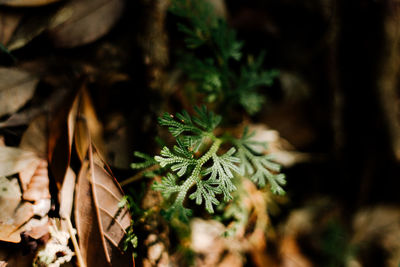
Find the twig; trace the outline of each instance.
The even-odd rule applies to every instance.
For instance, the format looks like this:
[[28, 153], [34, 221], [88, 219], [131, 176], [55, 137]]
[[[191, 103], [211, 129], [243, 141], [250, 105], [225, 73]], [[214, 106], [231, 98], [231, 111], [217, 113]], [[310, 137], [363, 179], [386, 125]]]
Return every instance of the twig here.
[[75, 251], [78, 262], [78, 265], [81, 267], [86, 267], [85, 261], [83, 260], [79, 247], [78, 242], [77, 242], [70, 218], [66, 217], [68, 218], [63, 218], [66, 220], [68, 229]]
[[139, 180], [143, 178], [143, 174], [146, 172], [153, 171], [158, 169], [161, 167], [158, 165], [154, 165], [152, 166], [147, 168], [143, 170], [131, 177], [125, 180], [120, 183], [121, 186], [125, 186], [129, 184]]

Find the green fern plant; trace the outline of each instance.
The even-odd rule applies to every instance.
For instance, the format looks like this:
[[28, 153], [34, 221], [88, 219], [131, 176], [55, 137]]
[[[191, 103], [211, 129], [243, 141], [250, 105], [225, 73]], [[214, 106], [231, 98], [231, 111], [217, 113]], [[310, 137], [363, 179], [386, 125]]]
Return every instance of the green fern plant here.
[[[153, 188], [161, 192], [166, 199], [172, 199], [172, 204], [167, 210], [167, 215], [177, 214], [184, 220], [191, 215], [191, 210], [184, 207], [184, 202], [187, 197], [198, 205], [204, 204], [206, 210], [210, 213], [214, 213], [214, 207], [219, 205], [221, 201], [227, 202], [232, 199], [232, 192], [237, 189], [232, 180], [235, 176], [242, 177], [247, 177], [262, 187], [269, 183], [273, 192], [279, 194], [285, 193], [281, 186], [286, 183], [284, 174], [279, 174], [280, 169], [279, 165], [272, 162], [270, 156], [257, 153], [253, 148], [264, 144], [250, 140], [252, 136], [246, 128], [240, 140], [226, 133], [221, 136], [215, 135], [215, 130], [221, 121], [221, 117], [203, 107], [195, 109], [197, 115], [191, 116], [185, 111], [174, 116], [166, 113], [158, 120], [160, 124], [167, 127], [172, 135], [176, 138], [176, 144], [171, 148], [164, 146], [161, 151], [160, 155], [155, 156], [154, 160], [160, 165], [165, 175], [160, 183], [154, 183]], [[149, 166], [154, 162], [151, 157], [135, 153], [145, 161], [131, 165], [135, 168]]]
[[[182, 53], [180, 61], [178, 65], [186, 75], [192, 88], [205, 96], [205, 100], [210, 103], [215, 102], [221, 107], [241, 106], [245, 111], [251, 115], [256, 113], [261, 109], [262, 105], [265, 101], [265, 96], [260, 93], [259, 89], [264, 86], [271, 86], [274, 79], [279, 73], [275, 70], [263, 70], [262, 66], [264, 59], [265, 53], [261, 53], [256, 60], [251, 56], [248, 56], [242, 61], [242, 54], [243, 42], [237, 39], [235, 31], [229, 27], [224, 19], [216, 15], [211, 4], [206, 1], [192, 0], [173, 0], [170, 10], [170, 12], [181, 19], [183, 23], [178, 23], [178, 28], [184, 35], [184, 39], [187, 49]], [[242, 66], [237, 69], [236, 65]]]

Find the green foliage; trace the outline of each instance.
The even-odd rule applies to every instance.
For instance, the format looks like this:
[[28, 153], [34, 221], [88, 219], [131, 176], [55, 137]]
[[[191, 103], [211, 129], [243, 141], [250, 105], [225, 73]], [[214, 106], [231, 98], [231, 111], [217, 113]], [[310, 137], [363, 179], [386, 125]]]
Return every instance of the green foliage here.
[[271, 161], [271, 155], [263, 155], [256, 152], [251, 148], [258, 145], [266, 145], [261, 143], [252, 141], [251, 138], [253, 135], [248, 133], [248, 129], [246, 128], [241, 139], [233, 140], [233, 143], [237, 146], [238, 152], [237, 154], [240, 160], [240, 174], [250, 177], [251, 180], [256, 183], [261, 187], [265, 187], [267, 180], [271, 187], [271, 191], [276, 194], [283, 195], [285, 192], [281, 186], [285, 184], [286, 182], [284, 174], [277, 174], [280, 170], [280, 166], [277, 164]]
[[138, 158], [143, 160], [145, 160], [139, 163], [133, 163], [130, 165], [132, 169], [143, 169], [151, 166], [155, 164], [156, 164], [156, 162], [153, 157], [150, 156], [144, 153], [143, 153], [136, 151], [135, 150], [134, 155]]
[[253, 114], [259, 111], [264, 103], [266, 99], [258, 93], [257, 88], [264, 86], [271, 86], [275, 77], [279, 74], [277, 70], [271, 70], [267, 71], [262, 69], [262, 64], [266, 53], [261, 53], [255, 61], [251, 56], [248, 60], [248, 64], [242, 67], [237, 83], [238, 101], [245, 109], [249, 114]]
[[[119, 209], [115, 217], [117, 217], [124, 207], [127, 207], [136, 218], [139, 216], [137, 215], [142, 213], [142, 210], [134, 203], [136, 203], [130, 195], [125, 195], [120, 201], [118, 204]], [[134, 231], [135, 222], [132, 220], [130, 225], [126, 231], [126, 235], [123, 242], [123, 250], [126, 251], [130, 248], [136, 248], [138, 244], [138, 238]]]
[[134, 231], [133, 227], [134, 223], [132, 222], [130, 227], [127, 229], [126, 238], [124, 239], [123, 248], [124, 251], [127, 251], [131, 245], [134, 248], [136, 248], [138, 244], [138, 239]]
[[[206, 102], [216, 102], [224, 106], [240, 105], [251, 115], [256, 113], [261, 109], [262, 105], [265, 101], [265, 97], [259, 93], [259, 88], [263, 86], [271, 86], [274, 78], [279, 74], [276, 70], [271, 70], [267, 71], [262, 69], [264, 57], [263, 53], [255, 60], [250, 56], [246, 56], [247, 62], [243, 63], [240, 69], [235, 68], [233, 62], [239, 62], [242, 58], [242, 52], [243, 42], [239, 41], [236, 36], [236, 32], [228, 26], [225, 20], [216, 15], [211, 4], [206, 1], [188, 0], [173, 0], [170, 12], [181, 18], [184, 23], [178, 23], [178, 29], [185, 35], [184, 40], [188, 49], [182, 54], [182, 58], [179, 66], [187, 76], [189, 80], [194, 82], [196, 91], [205, 95]], [[201, 55], [197, 53], [199, 49], [203, 49]]]
[[[161, 192], [165, 198], [170, 200], [171, 204], [164, 215], [170, 217], [175, 214], [183, 220], [187, 220], [187, 217], [191, 215], [191, 210], [184, 207], [184, 202], [187, 198], [194, 201], [198, 205], [204, 204], [206, 210], [210, 213], [214, 213], [214, 208], [219, 205], [221, 201], [227, 202], [232, 199], [232, 192], [238, 190], [233, 182], [233, 177], [247, 177], [262, 187], [269, 183], [273, 192], [280, 194], [284, 193], [281, 185], [285, 184], [285, 177], [281, 174], [275, 174], [280, 170], [279, 165], [270, 161], [270, 156], [257, 153], [250, 147], [257, 145], [266, 145], [251, 140], [252, 135], [245, 129], [243, 136], [239, 140], [226, 134], [218, 138], [213, 132], [221, 121], [221, 117], [209, 111], [204, 106], [200, 108], [195, 108], [197, 115], [192, 117], [185, 111], [174, 116], [166, 113], [158, 120], [160, 124], [167, 127], [176, 140], [176, 144], [172, 149], [166, 146], [162, 148], [160, 155], [155, 156], [154, 159], [166, 172], [160, 183], [155, 182], [153, 188]], [[145, 163], [133, 164], [135, 168], [140, 165], [147, 166], [148, 158], [140, 154], [136, 154], [146, 159]]]

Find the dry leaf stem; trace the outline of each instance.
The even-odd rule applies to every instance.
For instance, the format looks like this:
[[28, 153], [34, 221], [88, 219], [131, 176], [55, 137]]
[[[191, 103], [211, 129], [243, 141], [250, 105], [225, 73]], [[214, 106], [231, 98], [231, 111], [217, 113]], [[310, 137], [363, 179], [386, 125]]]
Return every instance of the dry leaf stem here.
[[82, 267], [86, 267], [86, 265], [82, 257], [77, 240], [76, 239], [75, 235], [70, 218], [66, 217], [68, 218], [63, 218], [65, 219], [67, 223], [68, 231], [70, 235], [74, 248], [79, 266]]

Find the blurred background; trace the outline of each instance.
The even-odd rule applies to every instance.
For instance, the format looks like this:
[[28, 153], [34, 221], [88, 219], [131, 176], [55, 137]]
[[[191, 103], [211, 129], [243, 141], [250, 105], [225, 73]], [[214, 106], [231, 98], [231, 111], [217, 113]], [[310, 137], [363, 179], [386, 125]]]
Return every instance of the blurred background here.
[[[250, 223], [234, 242], [226, 242], [220, 235], [225, 225], [216, 223], [211, 217], [195, 218], [190, 225], [191, 237], [182, 238], [159, 217], [147, 217], [139, 227], [136, 266], [181, 266], [193, 264], [199, 266], [400, 266], [400, 126], [399, 122], [400, 20], [400, 2], [392, 0], [246, 0], [205, 0], [236, 34], [237, 40], [243, 41], [242, 52], [244, 60], [258, 57], [263, 50], [266, 56], [260, 67], [278, 72], [270, 86], [260, 86], [258, 92], [265, 100], [258, 111], [252, 114], [235, 104], [224, 109], [187, 88], [191, 81], [180, 66], [185, 49], [184, 34], [178, 30], [177, 23], [182, 23], [182, 18], [168, 11], [171, 0], [98, 0], [44, 1], [38, 4], [30, 1], [0, 0], [0, 61], [3, 80], [10, 75], [7, 70], [16, 69], [33, 75], [30, 96], [20, 92], [17, 97], [26, 99], [15, 109], [2, 113], [0, 131], [9, 146], [15, 144], [28, 123], [35, 115], [53, 110], [71, 92], [83, 86], [87, 89], [98, 118], [98, 144], [118, 180], [122, 181], [137, 174], [129, 167], [134, 160], [133, 151], [142, 151], [153, 155], [159, 152], [156, 135], [168, 140], [167, 132], [157, 125], [157, 117], [165, 111], [175, 113], [185, 109], [192, 113], [193, 107], [204, 103], [221, 112], [227, 122], [224, 126], [233, 130], [242, 129], [244, 124], [250, 125], [259, 140], [269, 142], [270, 151], [282, 166], [287, 178], [286, 197], [279, 197], [263, 192], [261, 204], [265, 225], [260, 235]], [[145, 209], [162, 201], [151, 189], [149, 181], [139, 180], [123, 188], [126, 193], [143, 194], [138, 205]], [[0, 93], [0, 105], [18, 101]], [[247, 188], [254, 198], [261, 192], [256, 188]], [[201, 57], [208, 52], [200, 50], [193, 53]], [[232, 69], [240, 69], [239, 63], [234, 63]], [[154, 235], [161, 237], [153, 242]]]

